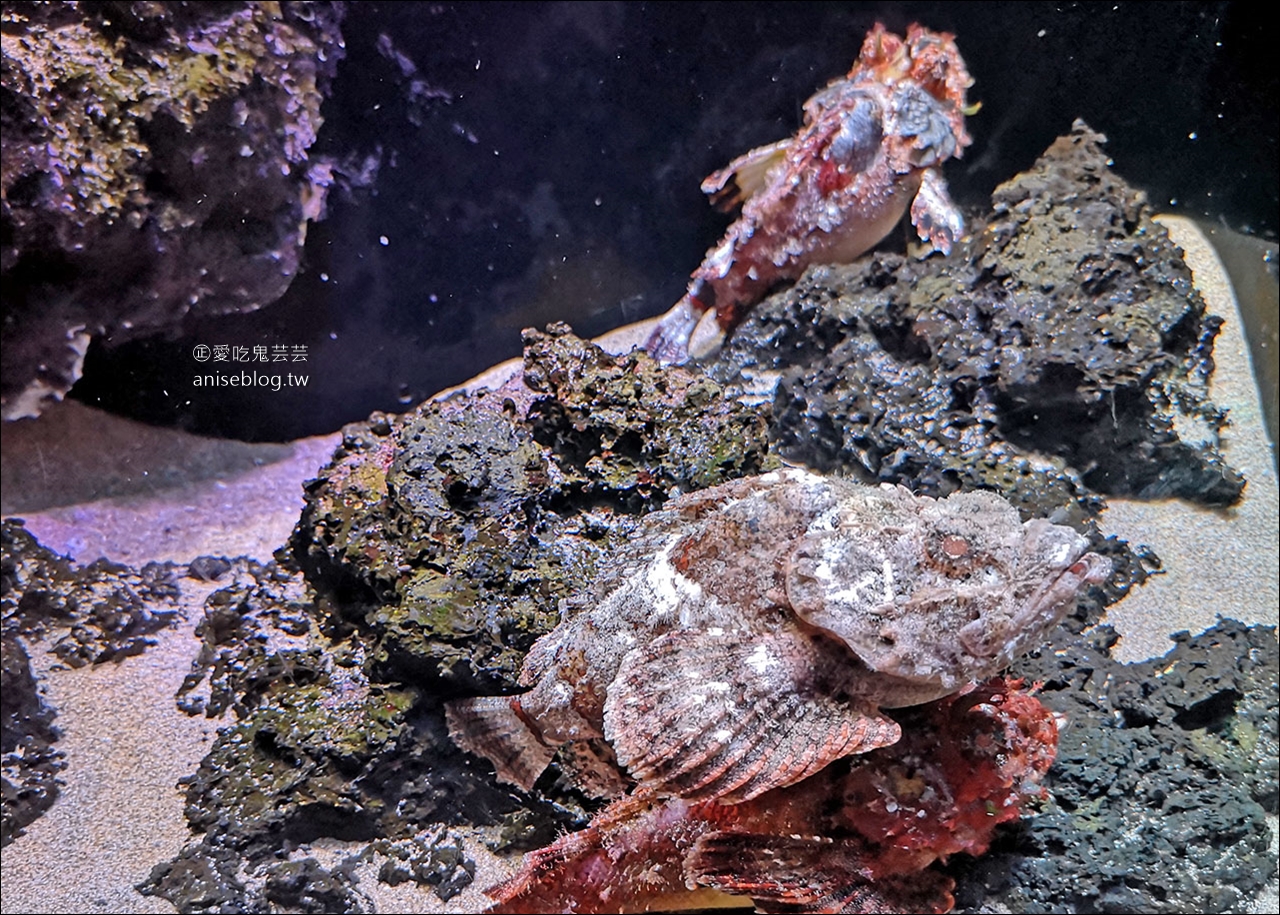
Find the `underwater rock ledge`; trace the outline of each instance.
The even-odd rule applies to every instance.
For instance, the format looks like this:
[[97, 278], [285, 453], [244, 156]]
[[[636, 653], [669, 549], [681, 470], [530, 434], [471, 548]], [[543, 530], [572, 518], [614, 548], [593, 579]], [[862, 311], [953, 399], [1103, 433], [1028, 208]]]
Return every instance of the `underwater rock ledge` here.
[[14, 2], [4, 4], [0, 96], [3, 100], [3, 153], [0, 263], [6, 292], [0, 399], [5, 420], [37, 415], [46, 398], [59, 399], [78, 378], [90, 340], [107, 334], [117, 341], [177, 329], [186, 316], [248, 312], [277, 300], [297, 274], [309, 220], [319, 217], [332, 176], [328, 164], [307, 158], [322, 123], [321, 104], [342, 55], [341, 4], [323, 2], [184, 4], [133, 2], [103, 5]]

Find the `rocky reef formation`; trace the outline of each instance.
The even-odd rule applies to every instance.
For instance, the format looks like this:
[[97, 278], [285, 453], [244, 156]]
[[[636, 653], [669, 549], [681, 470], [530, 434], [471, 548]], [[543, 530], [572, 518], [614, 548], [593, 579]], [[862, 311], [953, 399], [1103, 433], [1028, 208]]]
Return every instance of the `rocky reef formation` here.
[[[187, 572], [219, 583], [204, 607], [197, 660], [177, 700], [186, 711], [224, 719], [213, 749], [184, 785], [194, 839], [175, 860], [158, 864], [142, 890], [169, 898], [181, 911], [369, 911], [368, 881], [417, 882], [447, 900], [471, 881], [479, 842], [504, 855], [547, 846], [563, 849], [604, 834], [635, 837], [636, 820], [602, 818], [596, 804], [568, 787], [554, 764], [527, 793], [496, 784], [490, 766], [454, 748], [445, 729], [443, 702], [458, 696], [512, 692], [524, 652], [558, 621], [560, 601], [607, 566], [617, 544], [673, 495], [770, 469], [784, 456], [836, 473], [896, 483], [933, 495], [979, 487], [997, 490], [1026, 513], [1074, 525], [1116, 563], [1111, 581], [1092, 592], [1047, 649], [1014, 667], [1013, 674], [1044, 683], [1037, 702], [1068, 720], [1042, 802], [1026, 795], [1024, 817], [995, 831], [989, 853], [891, 873], [885, 847], [861, 845], [861, 866], [882, 868], [885, 882], [847, 900], [857, 912], [922, 886], [930, 905], [964, 910], [1241, 910], [1272, 867], [1263, 812], [1276, 810], [1275, 634], [1226, 622], [1159, 659], [1127, 667], [1108, 658], [1109, 631], [1087, 626], [1159, 562], [1095, 531], [1096, 514], [1109, 494], [1172, 495], [1212, 504], [1230, 504], [1244, 483], [1215, 450], [1223, 415], [1205, 397], [1214, 329], [1178, 255], [1135, 192], [1110, 173], [1097, 136], [1080, 125], [1029, 172], [1002, 187], [982, 228], [950, 257], [915, 261], [881, 251], [849, 267], [817, 269], [758, 307], [711, 364], [664, 370], [643, 355], [611, 356], [560, 326], [526, 334], [521, 374], [498, 390], [463, 395], [349, 426], [331, 465], [308, 487], [306, 507], [289, 545], [269, 565], [206, 558]], [[767, 899], [748, 871], [719, 871], [704, 859], [706, 884]], [[943, 708], [899, 712], [904, 729], [927, 735]], [[814, 783], [824, 816], [839, 818], [845, 791]], [[888, 764], [890, 792], [877, 797], [909, 797], [914, 777]], [[958, 852], [936, 834], [922, 850], [936, 858]], [[782, 824], [766, 812], [750, 830], [773, 835]], [[918, 763], [926, 769], [940, 750], [925, 740]], [[648, 832], [653, 855], [676, 833]], [[338, 855], [316, 852], [315, 839], [341, 844]], [[540, 851], [532, 864], [567, 860]]]
[[554, 325], [546, 334], [527, 330], [522, 376], [504, 388], [430, 404], [400, 418], [380, 417], [348, 428], [333, 466], [313, 486], [292, 546], [310, 581], [338, 610], [344, 625], [360, 627], [374, 642], [375, 663], [384, 674], [420, 682], [440, 681], [447, 693], [490, 691], [514, 687], [514, 676], [530, 643], [558, 620], [557, 602], [590, 576], [613, 542], [628, 535], [637, 515], [660, 506], [670, 492], [697, 489], [773, 467], [764, 417], [727, 396], [719, 385], [696, 372], [662, 369], [641, 353], [616, 358]]
[[1031, 169], [996, 188], [992, 210], [952, 258], [919, 261], [881, 252], [848, 266], [811, 269], [797, 285], [758, 305], [707, 370], [731, 389], [771, 400], [777, 448], [786, 458], [872, 480], [903, 481], [916, 490], [936, 495], [971, 487], [995, 488], [1031, 514], [1092, 514], [1101, 495], [1183, 498], [1216, 506], [1236, 501], [1245, 482], [1223, 459], [1216, 445], [1225, 417], [1206, 395], [1218, 318], [1207, 314], [1180, 253], [1153, 217], [1145, 196], [1111, 172], [1101, 136], [1078, 121], [1071, 134], [1056, 141]]
[[53, 804], [59, 795], [58, 774], [65, 766], [65, 754], [52, 746], [60, 734], [53, 722], [56, 714], [41, 698], [26, 649], [15, 636], [7, 632], [0, 635], [0, 748], [2, 771], [2, 805], [0, 809], [0, 845], [7, 845], [23, 833], [24, 829]]
[[444, 726], [442, 700], [469, 693], [512, 689], [524, 650], [558, 619], [557, 604], [668, 491], [705, 486], [772, 467], [762, 417], [728, 398], [701, 373], [663, 370], [642, 354], [614, 358], [562, 328], [527, 333], [523, 377], [502, 389], [427, 404], [400, 417], [379, 416], [348, 428], [332, 465], [313, 484], [287, 561], [302, 566], [312, 601], [299, 578], [278, 566], [244, 567], [209, 599], [199, 631], [203, 647], [179, 701], [190, 713], [237, 715], [188, 784], [188, 820], [203, 837], [171, 864], [158, 865], [144, 891], [163, 895], [190, 911], [265, 905], [282, 836], [293, 844], [326, 835], [371, 844], [349, 864], [371, 859], [388, 882], [418, 881], [446, 899], [468, 883], [474, 866], [456, 838], [440, 833], [438, 824], [488, 824], [493, 848], [522, 849], [546, 843], [560, 829], [586, 824], [581, 798], [563, 790], [520, 803], [452, 745]]
[[1264, 813], [1276, 814], [1280, 709], [1275, 688], [1279, 662], [1275, 629], [1225, 620], [1200, 635], [1181, 634], [1169, 654], [1137, 664], [1121, 665], [1106, 655], [1114, 636], [1103, 626], [1087, 639], [1065, 633], [1037, 656], [1015, 666], [1016, 673], [1045, 683], [1039, 699], [1068, 722], [1049, 781], [1050, 799], [1036, 815], [1008, 833], [1002, 846], [978, 861], [953, 864], [949, 871], [958, 876], [957, 911], [989, 911], [986, 901], [997, 897], [1014, 912], [1078, 911], [1175, 913], [1185, 911], [1248, 912], [1275, 870]]
[[58, 774], [65, 766], [64, 754], [53, 745], [60, 735], [54, 721], [56, 713], [41, 696], [25, 642], [42, 641], [42, 646], [70, 668], [116, 660], [139, 654], [152, 642], [154, 633], [173, 624], [177, 615], [177, 593], [172, 566], [152, 563], [140, 570], [103, 560], [81, 567], [39, 545], [18, 521], [5, 520], [0, 527], [0, 635], [3, 646], [3, 712], [0, 718], [0, 751], [3, 755], [3, 795], [0, 808], [3, 820], [3, 845], [12, 841], [58, 798]]
[[342, 52], [336, 3], [157, 4], [141, 2], [105, 5], [10, 3], [3, 10], [3, 67], [0, 73], [3, 168], [0, 172], [0, 258], [5, 286], [5, 330], [0, 391], [5, 419], [37, 414], [42, 399], [63, 394], [77, 378], [90, 339], [107, 333], [119, 342], [133, 335], [175, 330], [187, 314], [221, 314], [255, 309], [281, 296], [297, 271], [308, 220], [319, 216], [331, 178], [327, 164], [307, 159], [321, 122], [320, 105]]
[[[739, 475], [771, 462], [764, 436], [766, 410], [747, 409], [693, 370], [659, 370], [643, 356], [612, 357], [556, 327], [551, 334], [528, 333], [523, 382], [351, 426], [333, 465], [314, 484], [291, 550], [319, 599], [312, 605], [295, 580], [287, 606], [268, 566], [210, 599], [200, 662], [210, 678], [194, 673], [185, 700], [192, 711], [233, 708], [238, 717], [188, 784], [188, 817], [203, 836], [172, 863], [158, 866], [145, 890], [167, 896], [187, 912], [233, 905], [271, 911], [285, 865], [297, 890], [343, 887], [342, 912], [368, 908], [360, 879], [417, 880], [446, 897], [469, 882], [468, 840], [452, 830], [480, 825], [490, 848], [505, 854], [548, 844], [559, 831], [587, 827], [592, 805], [566, 787], [555, 767], [526, 795], [495, 784], [486, 765], [455, 750], [442, 727], [442, 701], [457, 694], [511, 690], [514, 670], [531, 639], [554, 624], [556, 600], [607, 559], [611, 545], [672, 488]], [[904, 883], [897, 877], [859, 891], [864, 902], [924, 885], [929, 904], [945, 909], [950, 880], [960, 910], [981, 910], [992, 899], [1021, 898], [1025, 911], [1051, 910], [1070, 898], [1155, 900], [1178, 874], [1186, 876], [1169, 907], [1248, 898], [1257, 882], [1230, 888], [1242, 866], [1267, 874], [1263, 811], [1276, 806], [1265, 775], [1275, 730], [1274, 700], [1258, 687], [1277, 667], [1268, 631], [1230, 625], [1182, 645], [1168, 658], [1126, 668], [1106, 657], [1107, 640], [1072, 633], [1147, 572], [1124, 544], [1099, 543], [1124, 565], [1049, 648], [1014, 671], [1046, 684], [1040, 701], [1069, 720], [1060, 764], [1044, 779], [1049, 794], [1012, 830], [996, 832], [993, 851], [976, 862], [962, 854]], [[528, 877], [584, 904], [592, 888], [578, 879], [596, 836], [641, 843], [645, 866], [660, 867], [677, 833], [655, 828], [671, 811], [614, 811], [559, 844], [531, 859]], [[1098, 819], [1108, 815], [1154, 833], [1175, 812], [1189, 840], [1130, 863]], [[348, 839], [349, 853], [337, 867], [308, 858], [306, 843], [322, 835]], [[1223, 824], [1221, 798], [1230, 798], [1225, 850], [1202, 852]], [[1099, 765], [1113, 766], [1134, 797], [1115, 798]], [[722, 888], [746, 893], [745, 875], [721, 875]], [[670, 427], [658, 421], [686, 408], [691, 397], [700, 407]], [[676, 822], [710, 831], [712, 824], [687, 815]], [[1116, 717], [1117, 703], [1147, 710]], [[281, 835], [296, 850], [281, 863]], [[904, 726], [933, 711], [904, 713]], [[1171, 667], [1202, 674], [1168, 676]]]

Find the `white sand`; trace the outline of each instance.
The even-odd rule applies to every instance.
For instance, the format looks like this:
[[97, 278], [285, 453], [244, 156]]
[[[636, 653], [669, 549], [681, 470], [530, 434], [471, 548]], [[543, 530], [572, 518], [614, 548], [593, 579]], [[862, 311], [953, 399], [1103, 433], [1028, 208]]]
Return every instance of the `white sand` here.
[[1211, 381], [1211, 396], [1216, 403], [1230, 408], [1230, 422], [1221, 447], [1229, 463], [1243, 473], [1248, 481], [1241, 503], [1228, 509], [1207, 509], [1174, 500], [1151, 502], [1111, 498], [1101, 523], [1104, 531], [1153, 548], [1169, 573], [1156, 576], [1108, 610], [1107, 619], [1123, 637], [1112, 653], [1126, 663], [1163, 654], [1173, 646], [1167, 635], [1182, 629], [1197, 633], [1213, 625], [1220, 615], [1251, 623], [1276, 624], [1280, 598], [1277, 537], [1280, 530], [1280, 492], [1264, 428], [1259, 398], [1237, 305], [1221, 262], [1193, 222], [1181, 217], [1162, 217], [1160, 221], [1184, 250], [1196, 284], [1208, 302], [1210, 311], [1227, 319], [1215, 344], [1216, 369]]
[[34, 671], [57, 714], [55, 722], [63, 734], [55, 746], [67, 754], [62, 793], [52, 807], [4, 850], [0, 907], [5, 912], [174, 912], [168, 901], [141, 896], [132, 886], [147, 877], [153, 865], [174, 858], [189, 837], [177, 780], [194, 771], [212, 743], [216, 722], [186, 716], [175, 707], [174, 696], [189, 668], [197, 645], [193, 633], [203, 599], [217, 585], [191, 585], [182, 623], [157, 635], [158, 643], [139, 655], [117, 663], [50, 671], [55, 658], [38, 643], [29, 646]]

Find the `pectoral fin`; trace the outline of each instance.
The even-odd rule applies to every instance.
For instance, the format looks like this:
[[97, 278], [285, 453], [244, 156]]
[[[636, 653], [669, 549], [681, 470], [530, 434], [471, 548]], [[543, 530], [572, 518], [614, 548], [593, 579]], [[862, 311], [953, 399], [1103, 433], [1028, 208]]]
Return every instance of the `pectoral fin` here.
[[948, 255], [954, 243], [964, 234], [964, 221], [958, 209], [950, 198], [945, 180], [936, 168], [928, 168], [923, 170], [920, 186], [912, 202], [910, 210], [911, 219], [921, 240], [928, 242], [937, 250]]
[[519, 713], [519, 700], [515, 697], [491, 696], [457, 700], [446, 703], [446, 717], [451, 737], [460, 748], [491, 761], [500, 780], [529, 790], [554, 756], [555, 749], [547, 745]]
[[838, 758], [895, 743], [901, 734], [897, 723], [839, 693], [845, 665], [858, 664], [840, 644], [791, 630], [758, 634], [712, 629], [673, 631], [626, 655], [605, 704], [605, 733], [620, 761], [643, 786], [661, 794], [700, 799], [748, 800], [772, 788], [800, 781]]
[[733, 160], [728, 166], [715, 172], [704, 180], [701, 186], [703, 192], [711, 197], [713, 205], [722, 212], [730, 212], [764, 188], [769, 171], [784, 160], [793, 140], [789, 138], [753, 150]]

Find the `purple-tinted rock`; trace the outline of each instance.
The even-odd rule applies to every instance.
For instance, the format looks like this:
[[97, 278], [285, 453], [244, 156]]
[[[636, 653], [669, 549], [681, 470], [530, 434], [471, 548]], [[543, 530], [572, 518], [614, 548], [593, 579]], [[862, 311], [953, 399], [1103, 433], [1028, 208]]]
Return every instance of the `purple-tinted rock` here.
[[0, 262], [6, 291], [0, 396], [5, 419], [37, 414], [44, 398], [61, 396], [76, 379], [91, 338], [110, 333], [117, 341], [138, 334], [177, 330], [185, 316], [251, 311], [273, 301], [285, 291], [297, 270], [308, 221], [320, 215], [330, 177], [328, 164], [307, 158], [321, 123], [320, 105], [342, 52], [338, 8], [329, 3], [52, 5], [21, 3], [5, 5], [0, 100], [3, 146]]

